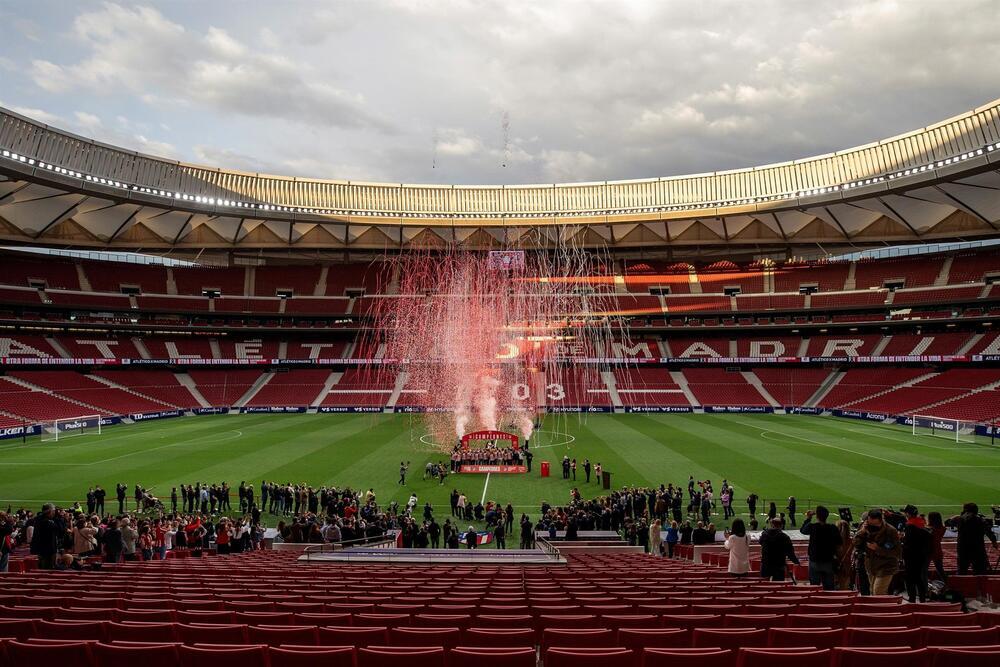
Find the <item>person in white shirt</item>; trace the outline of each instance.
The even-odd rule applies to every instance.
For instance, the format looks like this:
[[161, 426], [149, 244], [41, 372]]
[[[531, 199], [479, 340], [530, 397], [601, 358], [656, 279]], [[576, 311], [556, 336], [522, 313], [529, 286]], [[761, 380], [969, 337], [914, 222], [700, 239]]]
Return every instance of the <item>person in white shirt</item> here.
[[736, 576], [745, 576], [750, 571], [749, 556], [749, 537], [747, 536], [745, 522], [738, 518], [733, 520], [731, 530], [726, 532], [725, 548], [729, 551], [729, 557], [728, 572]]

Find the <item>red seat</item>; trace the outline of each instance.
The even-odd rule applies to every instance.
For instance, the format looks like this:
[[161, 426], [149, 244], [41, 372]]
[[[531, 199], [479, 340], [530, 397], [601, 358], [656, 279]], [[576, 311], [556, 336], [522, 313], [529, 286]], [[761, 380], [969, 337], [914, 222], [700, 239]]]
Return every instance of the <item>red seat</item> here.
[[315, 667], [319, 665], [326, 667], [354, 667], [355, 657], [355, 650], [353, 646], [329, 647], [288, 645], [279, 647], [270, 646], [267, 652], [270, 667]]
[[614, 632], [607, 629], [586, 628], [582, 629], [558, 628], [545, 628], [543, 632], [541, 646], [544, 654], [549, 647], [603, 647], [614, 646]]
[[945, 646], [954, 647], [985, 646], [1000, 644], [1000, 628], [970, 628], [948, 627], [921, 627], [923, 645], [928, 647]]
[[831, 648], [842, 645], [844, 636], [844, 630], [839, 628], [834, 629], [820, 628], [770, 628], [768, 638], [768, 647], [802, 647]]
[[247, 633], [249, 642], [253, 644], [262, 644], [270, 646], [292, 645], [309, 646], [317, 646], [318, 639], [316, 626], [262, 625], [257, 626], [248, 626]]
[[59, 639], [89, 641], [104, 641], [107, 637], [107, 621], [62, 621], [58, 622], [41, 620], [36, 622], [36, 637], [47, 639]]
[[6, 647], [8, 658], [11, 664], [17, 666], [28, 665], [68, 667], [91, 667], [95, 664], [90, 645], [86, 642], [72, 642], [45, 644], [37, 643], [24, 643], [14, 640], [6, 643]]
[[980, 592], [980, 577], [976, 575], [949, 575], [946, 581], [948, 588], [952, 589], [961, 593], [964, 598], [974, 599], [978, 597]]
[[156, 623], [134, 622], [117, 623], [110, 622], [107, 629], [109, 641], [156, 642], [173, 641], [177, 640], [175, 623]]
[[179, 651], [181, 667], [267, 667], [267, 659], [264, 646], [258, 645], [229, 646], [223, 645], [200, 644], [196, 646], [180, 646]]
[[347, 626], [351, 625], [352, 619], [352, 615], [348, 613], [324, 613], [303, 612], [293, 614], [293, 624], [298, 625], [333, 626]]
[[927, 667], [930, 660], [930, 652], [925, 648], [911, 649], [904, 647], [867, 647], [863, 648], [847, 647], [838, 647], [833, 649], [831, 667]]
[[659, 617], [651, 614], [615, 614], [611, 615], [604, 615], [599, 618], [603, 626], [613, 630], [617, 630], [621, 628], [652, 628], [661, 626], [661, 621]]
[[412, 667], [416, 665], [423, 667], [445, 667], [445, 653], [442, 647], [381, 647], [360, 648], [357, 652], [357, 661], [358, 667]]
[[474, 620], [473, 625], [478, 626], [520, 628], [533, 628], [534, 619], [531, 615], [523, 614], [478, 614]]
[[29, 619], [12, 619], [0, 618], [0, 636], [21, 640], [25, 640], [36, 635], [36, 621]]
[[932, 667], [996, 667], [1000, 662], [1000, 645], [979, 648], [973, 647], [950, 647], [930, 650]]
[[471, 615], [465, 614], [417, 614], [412, 617], [411, 622], [413, 627], [457, 627], [463, 629], [471, 627], [473, 620]]
[[462, 642], [469, 646], [517, 647], [535, 646], [536, 632], [530, 628], [484, 628], [474, 627], [464, 630]]
[[695, 628], [703, 628], [722, 627], [725, 619], [719, 615], [679, 615], [671, 614], [662, 616], [663, 626], [667, 628], [681, 628], [691, 630]]
[[682, 649], [648, 648], [643, 651], [642, 667], [676, 667], [680, 664], [691, 664], [700, 667], [733, 667], [733, 651], [728, 649], [706, 648]]
[[695, 628], [692, 635], [692, 647], [698, 648], [703, 647], [710, 647], [727, 648], [736, 650], [742, 647], [767, 647], [768, 630], [762, 629], [728, 628], [724, 629], [716, 628]]
[[560, 615], [555, 615], [543, 614], [538, 616], [536, 625], [539, 629], [558, 628], [602, 628], [604, 626], [595, 615], [572, 614]]
[[353, 624], [357, 626], [391, 627], [410, 626], [410, 615], [403, 613], [362, 613], [353, 615]]
[[863, 627], [867, 628], [882, 627], [915, 627], [913, 615], [909, 613], [851, 613], [846, 627]]
[[622, 665], [631, 663], [634, 655], [633, 650], [622, 648], [582, 648], [549, 648], [545, 653], [544, 663], [546, 667], [606, 667], [610, 665]]
[[118, 610], [115, 614], [113, 620], [120, 622], [152, 622], [171, 623], [176, 621], [175, 611], [171, 610]]
[[917, 627], [922, 626], [944, 627], [947, 626], [964, 626], [979, 625], [978, 620], [973, 615], [964, 613], [960, 612], [916, 612], [911, 615], [914, 620], [913, 625]]
[[247, 640], [247, 626], [235, 624], [179, 624], [175, 624], [178, 639], [185, 644], [207, 644], [220, 645], [245, 644]]
[[[474, 647], [456, 647], [451, 650], [448, 656], [449, 667], [536, 667], [536, 653], [533, 647], [512, 648], [508, 647], [492, 647], [488, 648]], [[279, 667], [273, 663], [271, 667]]]
[[386, 627], [361, 627], [336, 626], [332, 627], [318, 627], [318, 640], [320, 646], [384, 646], [388, 644], [388, 632]]
[[847, 626], [849, 618], [849, 614], [836, 613], [803, 614], [797, 613], [795, 614], [789, 614], [786, 618], [786, 623], [788, 627], [813, 627], [842, 628]]
[[456, 627], [446, 628], [421, 628], [408, 627], [404, 628], [389, 628], [390, 646], [443, 646], [447, 648], [455, 646], [459, 643], [460, 629]]
[[293, 621], [293, 615], [288, 612], [256, 611], [248, 611], [244, 612], [236, 612], [235, 617], [235, 622], [240, 624], [255, 625], [267, 625], [271, 626], [284, 625], [290, 625]]
[[918, 628], [846, 628], [845, 645], [851, 647], [909, 646], [914, 647], [923, 647], [922, 629]]
[[229, 611], [205, 610], [190, 611], [188, 610], [179, 610], [174, 612], [178, 623], [215, 624], [231, 624], [235, 622], [235, 612]]
[[73, 607], [71, 608], [63, 608], [57, 611], [55, 615], [55, 620], [64, 621], [111, 621], [116, 619], [119, 610], [112, 608]]
[[741, 648], [737, 660], [737, 667], [829, 667], [831, 653], [830, 649], [776, 648]]
[[103, 644], [98, 643], [90, 646], [99, 667], [148, 667], [175, 667], [178, 663], [178, 645], [174, 643], [164, 643], [160, 644], [144, 643], [140, 645], [117, 644], [119, 643]]
[[757, 628], [784, 627], [785, 623], [785, 619], [784, 615], [774, 614], [729, 614], [724, 617], [724, 627], [741, 628]]

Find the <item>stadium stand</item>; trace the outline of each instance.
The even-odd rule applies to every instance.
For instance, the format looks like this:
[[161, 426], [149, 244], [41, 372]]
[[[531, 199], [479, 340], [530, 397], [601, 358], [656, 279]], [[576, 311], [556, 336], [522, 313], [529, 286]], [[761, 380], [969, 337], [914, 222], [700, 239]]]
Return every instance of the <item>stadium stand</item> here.
[[690, 404], [679, 385], [672, 378], [668, 370], [660, 368], [615, 368], [614, 375], [617, 393], [624, 406], [686, 406]]
[[230, 370], [189, 370], [188, 374], [194, 381], [199, 392], [212, 406], [232, 406], [242, 397], [261, 376], [261, 370], [232, 369]]
[[864, 259], [856, 262], [855, 275], [855, 289], [883, 288], [890, 281], [899, 281], [906, 287], [932, 286], [940, 273], [945, 260], [943, 255], [922, 255], [922, 256], [894, 259]]
[[245, 295], [246, 268], [219, 268], [179, 267], [172, 270], [178, 294], [201, 296], [205, 290], [219, 290], [221, 294], [229, 296]]
[[310, 266], [262, 266], [254, 268], [254, 279], [255, 295], [262, 297], [272, 297], [277, 296], [279, 290], [290, 291], [295, 296], [311, 296], [315, 294], [321, 276], [322, 268], [316, 265]]
[[748, 382], [741, 373], [719, 368], [692, 368], [683, 370], [688, 386], [700, 405], [715, 406], [737, 405], [752, 406], [766, 406], [770, 404], [756, 387]]
[[313, 403], [331, 373], [326, 370], [301, 370], [295, 369], [275, 373], [267, 383], [247, 402], [247, 406], [307, 406]]
[[809, 400], [818, 390], [831, 373], [827, 369], [807, 368], [758, 367], [753, 371], [769, 394], [782, 406], [805, 406]]

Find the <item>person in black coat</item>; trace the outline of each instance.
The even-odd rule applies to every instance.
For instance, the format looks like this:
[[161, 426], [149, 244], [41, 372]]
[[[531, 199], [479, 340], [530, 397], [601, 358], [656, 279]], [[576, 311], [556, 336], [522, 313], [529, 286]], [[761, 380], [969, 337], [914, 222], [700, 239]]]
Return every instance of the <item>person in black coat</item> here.
[[[104, 562], [111, 563], [117, 563], [121, 561], [121, 555], [124, 549], [124, 544], [123, 537], [118, 525], [118, 521], [114, 519], [108, 523], [107, 528], [103, 534], [102, 539], [105, 554], [104, 558]], [[182, 535], [183, 531], [178, 531], [177, 536]]]
[[988, 521], [979, 514], [979, 509], [977, 503], [966, 503], [963, 507], [962, 514], [952, 518], [950, 522], [957, 527], [958, 538], [957, 542], [958, 574], [963, 575], [967, 573], [970, 567], [975, 575], [986, 575], [989, 565], [984, 540], [989, 538], [995, 551], [998, 547], [997, 539]]
[[470, 525], [465, 535], [465, 539], [466, 545], [468, 549], [477, 549], [478, 543], [478, 536], [476, 531], [473, 526]]
[[34, 528], [30, 548], [30, 553], [38, 557], [38, 570], [53, 570], [55, 565], [55, 557], [60, 549], [65, 530], [61, 532], [55, 518], [54, 506], [46, 503], [42, 508], [42, 512], [34, 517]]
[[123, 484], [119, 483], [117, 486], [117, 498], [119, 507], [118, 514], [124, 514], [125, 510], [125, 505], [127, 486]]
[[761, 546], [761, 577], [773, 581], [785, 581], [786, 560], [790, 561], [795, 564], [799, 564], [799, 560], [795, 553], [791, 539], [780, 529], [781, 521], [775, 518], [771, 523], [771, 527], [762, 532], [758, 540]]
[[904, 581], [909, 602], [926, 602], [928, 587], [928, 569], [933, 548], [933, 538], [925, 520], [919, 516], [918, 509], [912, 505], [907, 505], [903, 511], [907, 518], [903, 531], [903, 538], [902, 555], [904, 563]]
[[813, 511], [807, 511], [801, 529], [802, 534], [809, 536], [809, 576], [811, 585], [822, 585], [825, 590], [833, 590], [835, 586], [835, 577], [837, 552], [843, 541], [839, 531], [834, 525], [826, 523], [830, 511], [820, 504], [815, 510], [816, 523], [812, 523]]

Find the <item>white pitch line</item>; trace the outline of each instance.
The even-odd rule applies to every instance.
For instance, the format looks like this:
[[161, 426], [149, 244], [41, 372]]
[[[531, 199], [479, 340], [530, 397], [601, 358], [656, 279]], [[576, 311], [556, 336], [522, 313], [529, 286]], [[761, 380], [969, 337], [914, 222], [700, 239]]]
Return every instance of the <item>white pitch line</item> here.
[[485, 481], [484, 486], [481, 502], [481, 504], [485, 504], [486, 495], [488, 486], [490, 479], [490, 473], [488, 473]]
[[[763, 429], [759, 436], [766, 440], [775, 440], [766, 436], [767, 433], [773, 433], [787, 437], [804, 441], [818, 446], [831, 448], [856, 455], [874, 459], [893, 465], [911, 468], [916, 467], [911, 465], [856, 451], [821, 442], [800, 436], [779, 431], [772, 429]], [[759, 425], [738, 421], [736, 422], [751, 427], [759, 427]]]

